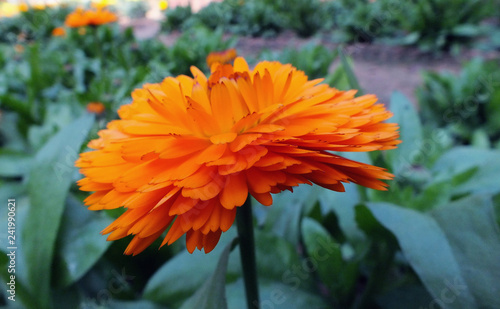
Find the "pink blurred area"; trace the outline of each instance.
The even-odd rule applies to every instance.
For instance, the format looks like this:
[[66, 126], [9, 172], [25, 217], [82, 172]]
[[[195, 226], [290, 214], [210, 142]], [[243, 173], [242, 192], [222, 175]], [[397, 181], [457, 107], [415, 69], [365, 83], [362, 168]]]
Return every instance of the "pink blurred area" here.
[[199, 11], [199, 10], [207, 5], [212, 2], [219, 2], [222, 0], [169, 0], [168, 3], [169, 7], [174, 8], [172, 7], [181, 6], [187, 6], [188, 4], [192, 6], [193, 11]]
[[[77, 3], [81, 4], [91, 2], [101, 2], [98, 0], [82, 0], [78, 1], [64, 0], [0, 0], [0, 3], [8, 3], [14, 5], [18, 5], [23, 3], [27, 4], [31, 6], [36, 5], [48, 5], [48, 6], [61, 4], [64, 3]], [[223, 0], [167, 0], [169, 8], [173, 8], [177, 6], [184, 6], [191, 5], [192, 11], [198, 11], [212, 2], [219, 2]], [[160, 0], [146, 0], [142, 1], [134, 0], [117, 0], [115, 1], [110, 1], [111, 3], [115, 2], [117, 6], [120, 5], [120, 2], [143, 2], [147, 4], [150, 8], [158, 8]]]

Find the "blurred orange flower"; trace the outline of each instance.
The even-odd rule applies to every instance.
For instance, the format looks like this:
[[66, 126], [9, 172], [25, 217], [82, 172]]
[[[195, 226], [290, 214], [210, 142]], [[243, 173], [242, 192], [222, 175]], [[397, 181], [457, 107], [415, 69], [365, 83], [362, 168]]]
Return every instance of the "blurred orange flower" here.
[[117, 21], [118, 18], [116, 14], [104, 8], [85, 10], [78, 8], [66, 17], [65, 24], [69, 27], [75, 28], [85, 26], [96, 26], [113, 22]]
[[105, 111], [105, 107], [102, 103], [98, 102], [92, 102], [88, 103], [86, 108], [88, 112], [97, 114], [101, 114]]
[[159, 3], [159, 9], [163, 11], [167, 9], [168, 7], [168, 1], [164, 0], [160, 0]]
[[65, 29], [62, 27], [58, 27], [54, 28], [52, 32], [52, 36], [64, 36], [66, 33]]
[[233, 48], [227, 50], [216, 52], [212, 52], [207, 56], [206, 61], [209, 68], [211, 68], [213, 64], [217, 63], [224, 64], [229, 64], [237, 57], [237, 53], [235, 49]]
[[186, 247], [189, 252], [203, 248], [207, 254], [215, 247], [222, 233], [230, 228], [235, 218], [236, 211], [250, 195], [264, 205], [272, 205], [272, 194], [303, 184], [316, 184], [335, 191], [344, 191], [343, 183], [353, 182], [376, 190], [386, 190], [387, 184], [380, 180], [392, 179], [393, 175], [382, 168], [346, 159], [329, 151], [367, 151], [393, 149], [398, 143], [398, 124], [384, 123], [391, 115], [373, 94], [354, 98], [356, 91], [340, 91], [321, 83], [321, 79], [309, 81], [307, 76], [290, 65], [276, 62], [261, 62], [251, 71], [243, 58], [237, 58], [233, 65], [213, 65], [211, 77], [207, 78], [199, 69], [191, 67], [193, 78], [184, 75], [166, 78], [159, 84], [146, 84], [132, 93], [132, 103], [121, 107], [118, 112], [121, 119], [110, 122], [105, 130], [99, 132], [100, 137], [87, 145], [95, 151], [82, 153], [76, 163], [84, 177], [78, 183], [82, 191], [94, 191], [84, 202], [92, 210], [123, 208], [128, 209], [101, 233], [109, 234], [108, 240], [116, 240], [131, 235], [135, 235], [126, 250], [126, 254], [138, 254], [168, 229], [161, 245], [171, 244], [186, 233]]
[[23, 53], [24, 51], [24, 46], [20, 44], [16, 44], [14, 47], [14, 49], [16, 52], [17, 53]]
[[25, 2], [21, 3], [18, 5], [19, 11], [23, 12], [27, 12], [29, 10], [29, 6], [25, 3], [23, 3]]

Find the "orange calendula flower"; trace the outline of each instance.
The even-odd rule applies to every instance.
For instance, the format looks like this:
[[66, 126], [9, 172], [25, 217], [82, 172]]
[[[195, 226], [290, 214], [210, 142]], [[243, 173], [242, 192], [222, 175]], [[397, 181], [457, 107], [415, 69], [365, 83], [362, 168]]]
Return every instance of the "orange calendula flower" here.
[[216, 63], [225, 64], [229, 64], [237, 57], [237, 53], [235, 49], [233, 48], [230, 49], [218, 52], [212, 52], [207, 56], [206, 61], [209, 68], [210, 68]]
[[100, 137], [87, 145], [94, 151], [82, 153], [76, 163], [84, 177], [78, 183], [82, 191], [94, 191], [84, 202], [92, 210], [123, 208], [128, 209], [101, 233], [109, 235], [108, 240], [116, 240], [131, 235], [135, 235], [126, 250], [126, 254], [138, 254], [168, 229], [161, 245], [171, 244], [185, 234], [188, 252], [203, 248], [208, 253], [215, 247], [222, 233], [230, 228], [235, 218], [237, 208], [243, 205], [249, 194], [264, 205], [272, 205], [272, 194], [291, 189], [300, 184], [316, 184], [335, 191], [344, 191], [342, 183], [353, 182], [373, 189], [386, 190], [387, 184], [380, 180], [392, 179], [393, 175], [382, 168], [346, 159], [329, 151], [367, 151], [393, 149], [399, 142], [396, 124], [382, 122], [392, 116], [373, 94], [354, 98], [355, 91], [341, 91], [331, 88], [319, 80], [308, 80], [307, 76], [290, 65], [276, 62], [261, 62], [251, 71], [243, 58], [236, 58], [234, 65], [213, 65], [211, 77], [207, 78], [199, 69], [191, 67], [193, 78], [182, 75], [175, 78], [167, 77], [159, 84], [146, 84], [132, 93], [132, 103], [121, 107], [118, 112], [121, 119], [110, 122], [105, 130], [99, 132]]
[[52, 36], [64, 36], [66, 33], [65, 29], [62, 27], [58, 27], [54, 28], [52, 32]]
[[118, 18], [116, 14], [104, 8], [85, 10], [78, 8], [66, 17], [65, 24], [69, 27], [75, 28], [85, 26], [96, 26], [105, 24], [117, 21]]
[[97, 114], [101, 114], [105, 111], [105, 107], [102, 103], [98, 102], [91, 102], [87, 104], [86, 108], [88, 112]]

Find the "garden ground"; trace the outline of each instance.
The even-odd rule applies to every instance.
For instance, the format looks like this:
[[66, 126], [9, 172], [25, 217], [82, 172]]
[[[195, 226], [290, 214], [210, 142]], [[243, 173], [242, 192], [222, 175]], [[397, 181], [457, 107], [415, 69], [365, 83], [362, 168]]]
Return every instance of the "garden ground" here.
[[[461, 63], [479, 55], [488, 58], [495, 56], [478, 50], [470, 50], [464, 51], [457, 55], [444, 54], [436, 56], [420, 52], [417, 48], [374, 44], [355, 43], [346, 47], [346, 51], [354, 60], [354, 71], [363, 90], [367, 93], [375, 93], [382, 102], [389, 102], [392, 92], [398, 90], [410, 98], [412, 102], [416, 103], [415, 90], [422, 82], [421, 72], [425, 70], [460, 72]], [[285, 47], [298, 47], [312, 41], [321, 43], [333, 50], [339, 45], [328, 42], [328, 38], [313, 38], [303, 39], [290, 32], [286, 32], [272, 38], [255, 37], [239, 37], [235, 47], [242, 56], [256, 55], [264, 49], [280, 51]], [[132, 26], [137, 37], [141, 39], [156, 37], [168, 46], [173, 44], [180, 34], [176, 32], [168, 33], [160, 33], [160, 22], [144, 18], [142, 19], [129, 20], [125, 19], [120, 22], [123, 27]], [[333, 66], [338, 65], [333, 62]]]

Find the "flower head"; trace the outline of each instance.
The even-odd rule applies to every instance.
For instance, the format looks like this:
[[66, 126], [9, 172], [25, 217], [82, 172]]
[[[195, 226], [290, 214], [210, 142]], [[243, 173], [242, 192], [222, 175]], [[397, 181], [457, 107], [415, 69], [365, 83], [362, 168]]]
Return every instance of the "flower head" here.
[[62, 27], [58, 27], [54, 28], [52, 32], [52, 36], [64, 36], [66, 33], [65, 29]]
[[89, 113], [101, 114], [105, 111], [105, 107], [102, 103], [98, 102], [91, 102], [87, 104], [86, 109]]
[[17, 53], [23, 53], [24, 51], [24, 46], [20, 44], [15, 44], [14, 49], [16, 52]]
[[168, 7], [168, 1], [166, 0], [160, 0], [158, 6], [159, 4], [159, 9], [162, 11], [166, 10]]
[[23, 12], [27, 12], [29, 10], [29, 6], [25, 3], [23, 2], [18, 5], [19, 11]]
[[116, 14], [104, 8], [100, 8], [87, 10], [83, 10], [82, 8], [78, 8], [66, 17], [65, 24], [69, 27], [76, 28], [84, 26], [97, 26], [117, 21], [118, 18]]
[[191, 68], [194, 78], [183, 76], [165, 78], [161, 83], [145, 85], [132, 93], [133, 102], [120, 108], [118, 112], [121, 119], [109, 123], [106, 129], [99, 132], [99, 138], [90, 142], [88, 146], [95, 150], [81, 154], [76, 163], [85, 177], [77, 183], [83, 191], [95, 191], [85, 201], [91, 210], [126, 208], [125, 212], [103, 231], [111, 241], [135, 234], [125, 253], [137, 255], [168, 229], [161, 245], [170, 244], [185, 234], [188, 252], [193, 252], [195, 248], [209, 252], [215, 247], [222, 233], [231, 227], [238, 207], [243, 205], [249, 194], [265, 205], [272, 205], [272, 194], [291, 189], [300, 184], [316, 184], [335, 191], [344, 191], [343, 183], [352, 182], [374, 189], [385, 190], [386, 184], [380, 180], [394, 177], [382, 168], [346, 159], [329, 151], [369, 151], [395, 148], [398, 142], [397, 124], [383, 123], [391, 115], [373, 94], [354, 98], [355, 91], [340, 91], [332, 88], [318, 80], [308, 80], [307, 76], [290, 65], [276, 62], [261, 62], [251, 71], [243, 58], [237, 58], [234, 65], [215, 65], [209, 78], [196, 68]]
[[207, 56], [206, 61], [209, 68], [210, 68], [216, 63], [225, 64], [229, 64], [237, 57], [237, 53], [235, 49], [233, 48], [227, 50], [216, 52], [212, 52]]

